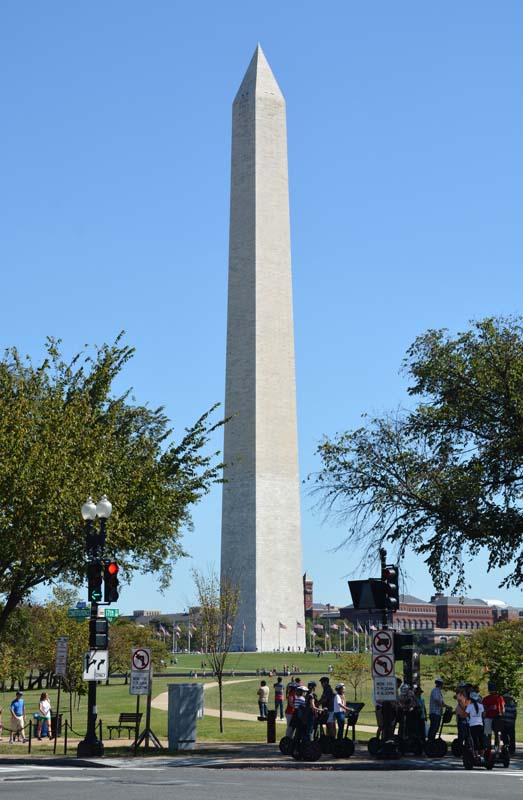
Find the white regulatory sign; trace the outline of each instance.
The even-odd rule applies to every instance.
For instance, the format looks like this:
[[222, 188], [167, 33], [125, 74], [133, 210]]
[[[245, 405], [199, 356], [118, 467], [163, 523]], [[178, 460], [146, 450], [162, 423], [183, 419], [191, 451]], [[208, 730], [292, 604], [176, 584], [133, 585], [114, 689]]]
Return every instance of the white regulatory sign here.
[[376, 702], [393, 701], [397, 701], [397, 684], [395, 676], [390, 676], [386, 677], [374, 677], [374, 694]]
[[132, 670], [130, 678], [130, 687], [129, 691], [130, 695], [148, 695], [150, 691], [150, 687], [151, 683], [150, 678], [150, 673], [142, 671], [141, 672]]
[[150, 671], [151, 663], [150, 649], [141, 647], [139, 648], [133, 648], [131, 656], [131, 671], [146, 672]]
[[55, 666], [55, 676], [64, 677], [66, 673], [68, 645], [68, 637], [58, 637]]
[[372, 650], [374, 654], [387, 655], [393, 654], [394, 649], [393, 642], [393, 632], [388, 630], [380, 630], [375, 632], [374, 632], [372, 640]]
[[109, 666], [108, 651], [104, 650], [92, 650], [84, 654], [83, 669], [83, 679], [89, 681], [104, 680], [108, 678], [109, 672]]

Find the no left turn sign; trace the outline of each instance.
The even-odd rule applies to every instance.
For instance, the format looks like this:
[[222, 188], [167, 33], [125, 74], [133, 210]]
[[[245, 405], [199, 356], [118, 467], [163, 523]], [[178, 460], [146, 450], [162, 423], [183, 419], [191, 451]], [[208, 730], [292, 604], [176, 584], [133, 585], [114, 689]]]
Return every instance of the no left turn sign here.
[[131, 669], [135, 671], [144, 672], [150, 670], [150, 665], [151, 661], [150, 656], [150, 650], [146, 648], [137, 648], [132, 650], [131, 663]]
[[394, 661], [389, 656], [385, 655], [377, 655], [373, 660], [373, 677], [384, 677], [392, 675], [394, 671]]

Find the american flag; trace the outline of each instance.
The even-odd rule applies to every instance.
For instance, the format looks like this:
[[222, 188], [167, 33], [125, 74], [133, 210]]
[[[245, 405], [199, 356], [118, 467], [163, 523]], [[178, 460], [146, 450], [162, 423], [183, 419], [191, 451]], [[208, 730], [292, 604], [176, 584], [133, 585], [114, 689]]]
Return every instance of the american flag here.
[[285, 625], [281, 622], [279, 622], [279, 628], [282, 629], [287, 629], [287, 626]]
[[242, 628], [243, 632], [247, 631], [246, 630], [246, 625], [247, 624], [243, 623]]
[[304, 629], [304, 626], [301, 622], [297, 621], [296, 624], [297, 628], [302, 629]]
[[371, 624], [373, 625], [370, 625], [370, 630], [373, 631], [377, 631], [378, 629], [375, 625]]
[[170, 637], [170, 633], [167, 631], [163, 625], [164, 624], [160, 624], [159, 627], [159, 632], [165, 636]]
[[261, 630], [264, 631], [265, 631], [265, 627], [263, 622], [261, 622]]
[[364, 633], [364, 629], [360, 623], [358, 621], [357, 626], [357, 630], [362, 633]]
[[233, 630], [233, 626], [231, 624], [227, 623], [226, 622], [226, 627], [228, 631], [232, 631]]
[[331, 629], [337, 631], [339, 630], [339, 626], [336, 624], [332, 624], [331, 627]]
[[325, 639], [329, 639], [330, 637], [329, 633], [327, 632], [325, 635]]
[[315, 630], [323, 630], [323, 625], [318, 623], [313, 626]]
[[346, 631], [350, 631], [352, 630], [350, 626], [347, 625], [347, 623], [344, 623], [344, 627]]

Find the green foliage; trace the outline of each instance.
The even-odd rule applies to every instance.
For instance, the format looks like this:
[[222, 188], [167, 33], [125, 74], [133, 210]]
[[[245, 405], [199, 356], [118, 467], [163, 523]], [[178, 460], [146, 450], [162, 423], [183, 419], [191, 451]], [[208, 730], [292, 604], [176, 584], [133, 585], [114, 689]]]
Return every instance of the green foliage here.
[[79, 584], [85, 580], [84, 530], [79, 510], [86, 497], [107, 494], [114, 505], [107, 538], [111, 554], [118, 559], [128, 580], [135, 570], [159, 573], [159, 585], [164, 588], [170, 583], [173, 564], [183, 553], [180, 543], [182, 529], [191, 525], [190, 509], [222, 476], [216, 453], [206, 453], [210, 436], [221, 423], [211, 424], [208, 411], [175, 443], [163, 409], [131, 404], [128, 392], [115, 397], [111, 387], [134, 351], [121, 343], [121, 335], [112, 346], [104, 345], [87, 354], [78, 354], [67, 364], [61, 357], [57, 340], [47, 340], [47, 357], [39, 366], [21, 357], [15, 348], [6, 351], [0, 365], [0, 593], [6, 600], [0, 615], [0, 632], [13, 609], [37, 586], [59, 579]]
[[470, 638], [461, 638], [454, 647], [442, 656], [441, 661], [442, 674], [447, 685], [456, 686], [464, 680], [479, 685], [486, 694], [486, 684], [492, 680], [500, 692], [509, 692], [516, 698], [520, 697], [523, 687], [523, 675], [520, 670], [523, 659], [523, 622], [516, 621], [498, 623], [494, 626], [476, 631]]
[[400, 556], [408, 546], [424, 557], [437, 589], [452, 586], [455, 591], [467, 588], [463, 557], [475, 557], [483, 547], [489, 552], [489, 568], [508, 568], [502, 586], [523, 584], [523, 510], [521, 504], [523, 485], [523, 320], [496, 318], [473, 323], [472, 329], [453, 338], [445, 330], [432, 330], [419, 337], [409, 349], [403, 367], [411, 382], [409, 394], [419, 401], [413, 410], [370, 419], [364, 427], [325, 439], [318, 450], [323, 466], [316, 478], [316, 488], [330, 511], [341, 515], [349, 524], [348, 542], [366, 542], [372, 551], [386, 540], [394, 543]]
[[341, 681], [352, 688], [354, 693], [353, 700], [358, 701], [358, 693], [369, 683], [371, 678], [369, 660], [368, 656], [362, 653], [342, 653], [336, 662], [334, 670], [334, 676], [337, 681]]

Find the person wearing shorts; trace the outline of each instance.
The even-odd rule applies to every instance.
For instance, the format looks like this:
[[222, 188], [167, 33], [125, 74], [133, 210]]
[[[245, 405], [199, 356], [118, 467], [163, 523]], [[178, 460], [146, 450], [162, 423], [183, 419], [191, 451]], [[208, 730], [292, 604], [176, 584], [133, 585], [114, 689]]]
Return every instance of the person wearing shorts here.
[[15, 698], [10, 705], [11, 719], [9, 744], [13, 744], [15, 740], [15, 736], [20, 742], [20, 737], [24, 743], [27, 741], [25, 737], [25, 728], [24, 711], [25, 705], [22, 691], [18, 691]]

